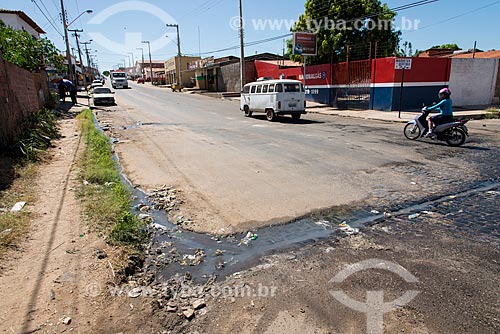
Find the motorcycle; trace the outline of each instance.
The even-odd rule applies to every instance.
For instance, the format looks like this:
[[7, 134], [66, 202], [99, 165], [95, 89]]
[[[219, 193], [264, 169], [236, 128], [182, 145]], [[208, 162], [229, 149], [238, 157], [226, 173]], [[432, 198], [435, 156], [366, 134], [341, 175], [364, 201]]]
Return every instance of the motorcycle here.
[[[469, 135], [467, 126], [465, 125], [469, 120], [464, 119], [460, 120], [457, 120], [436, 126], [431, 137], [430, 138], [434, 140], [446, 141], [449, 146], [456, 147], [463, 145]], [[414, 140], [425, 137], [429, 130], [427, 119], [430, 113], [427, 107], [423, 107], [421, 115], [417, 116], [414, 120], [408, 122], [404, 129], [404, 134], [407, 139]]]

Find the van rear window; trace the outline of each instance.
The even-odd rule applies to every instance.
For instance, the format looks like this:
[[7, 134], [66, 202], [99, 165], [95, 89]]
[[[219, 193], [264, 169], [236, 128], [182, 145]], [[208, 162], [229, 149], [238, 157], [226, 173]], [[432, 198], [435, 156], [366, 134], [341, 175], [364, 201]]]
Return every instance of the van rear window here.
[[285, 88], [285, 92], [302, 92], [302, 85], [300, 84], [291, 84], [287, 83], [289, 84], [284, 84]]
[[243, 93], [248, 94], [250, 91], [250, 86], [244, 86], [243, 89]]

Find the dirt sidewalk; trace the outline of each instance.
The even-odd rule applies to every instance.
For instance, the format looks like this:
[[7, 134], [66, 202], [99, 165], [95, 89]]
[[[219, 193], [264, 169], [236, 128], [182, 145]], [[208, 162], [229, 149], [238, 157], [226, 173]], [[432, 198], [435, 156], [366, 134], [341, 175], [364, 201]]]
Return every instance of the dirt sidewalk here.
[[98, 249], [108, 251], [110, 250], [103, 240], [94, 234], [88, 232], [82, 220], [79, 200], [76, 195], [78, 169], [77, 160], [83, 143], [76, 118], [70, 117], [60, 122], [61, 139], [53, 143], [56, 147], [48, 151], [52, 159], [40, 169], [36, 190], [38, 201], [30, 204], [24, 209], [33, 212], [28, 240], [22, 244], [19, 251], [12, 251], [2, 265], [5, 269], [0, 274], [0, 328], [2, 333], [59, 333], [70, 330], [80, 333], [97, 332], [93, 329], [99, 326], [106, 304], [101, 290], [113, 277], [108, 258], [98, 260], [96, 253]]

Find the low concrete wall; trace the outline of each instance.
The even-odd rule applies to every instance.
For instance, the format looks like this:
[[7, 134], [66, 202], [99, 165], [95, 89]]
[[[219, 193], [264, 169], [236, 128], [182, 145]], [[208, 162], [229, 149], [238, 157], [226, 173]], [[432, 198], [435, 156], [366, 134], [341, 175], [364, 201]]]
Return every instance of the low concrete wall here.
[[492, 105], [497, 85], [499, 66], [499, 59], [452, 59], [450, 81], [449, 86], [452, 92], [452, 98], [455, 106], [483, 106]]
[[49, 93], [46, 73], [43, 71], [39, 73], [33, 73], [23, 69], [4, 61], [0, 54], [0, 147], [10, 145], [21, 134], [31, 114], [44, 106]]

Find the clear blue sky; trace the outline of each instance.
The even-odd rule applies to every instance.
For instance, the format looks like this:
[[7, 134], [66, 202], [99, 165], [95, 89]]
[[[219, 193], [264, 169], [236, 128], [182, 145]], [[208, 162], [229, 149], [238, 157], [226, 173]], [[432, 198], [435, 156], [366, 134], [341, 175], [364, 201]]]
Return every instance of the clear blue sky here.
[[[202, 56], [215, 55], [216, 57], [228, 55], [240, 55], [237, 47], [239, 40], [237, 31], [230, 27], [234, 23], [231, 19], [238, 15], [238, 0], [187, 0], [183, 1], [159, 0], [134, 1], [88, 0], [64, 0], [70, 21], [86, 9], [92, 9], [94, 13], [84, 15], [70, 27], [84, 30], [82, 41], [93, 39], [92, 53], [96, 54], [101, 70], [112, 68], [115, 64], [123, 63], [127, 52], [133, 52], [136, 61], [141, 57], [141, 51], [136, 47], [145, 47], [145, 54], [147, 58], [147, 45], [141, 44], [141, 40], [157, 41], [152, 44], [152, 58], [166, 60], [177, 53], [175, 29], [166, 27], [165, 23], [178, 23], [180, 27], [182, 53], [198, 55], [201, 48]], [[425, 49], [435, 44], [456, 43], [464, 49], [472, 48], [476, 39], [480, 49], [500, 49], [500, 43], [495, 26], [500, 12], [500, 1], [490, 7], [473, 12], [479, 8], [495, 2], [491, 0], [464, 1], [452, 0], [441, 0], [432, 4], [403, 11], [398, 14], [397, 25], [403, 16], [411, 20], [420, 20], [420, 30], [403, 32], [403, 39], [413, 43], [413, 49]], [[286, 34], [289, 30], [285, 23], [280, 29], [255, 29], [256, 20], [294, 20], [302, 13], [305, 0], [243, 0], [246, 23], [246, 42], [257, 41]], [[60, 7], [60, 0], [34, 0], [50, 19], [48, 20], [31, 0], [0, 0], [0, 8], [23, 10], [47, 32], [47, 37], [53, 41], [60, 50], [66, 50], [61, 36], [62, 24], [59, 17]], [[281, 39], [246, 48], [246, 55], [264, 52], [282, 53], [283, 41]], [[392, 8], [413, 2], [413, 0], [389, 0], [385, 2]], [[234, 47], [226, 51], [215, 53], [207, 52]], [[76, 45], [74, 38], [70, 37], [72, 47]], [[104, 11], [113, 5], [118, 5], [114, 9]], [[47, 21], [51, 20], [59, 32]], [[442, 22], [452, 18], [449, 22]]]

